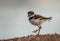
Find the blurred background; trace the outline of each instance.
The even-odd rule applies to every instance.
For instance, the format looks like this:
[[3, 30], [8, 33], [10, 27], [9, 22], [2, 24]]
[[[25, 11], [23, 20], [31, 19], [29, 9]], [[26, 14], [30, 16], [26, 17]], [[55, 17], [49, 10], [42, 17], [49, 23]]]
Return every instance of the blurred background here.
[[50, 21], [46, 21], [43, 25], [42, 23], [42, 28], [40, 33], [43, 34], [52, 34], [56, 33], [60, 34], [60, 0], [0, 0], [0, 39], [5, 39], [17, 37], [20, 37], [32, 34], [35, 34], [31, 32], [39, 27], [35, 27], [35, 26], [30, 24], [28, 20], [27, 13], [27, 12], [31, 10], [35, 12], [37, 14], [39, 14], [46, 17], [52, 17], [52, 20]]

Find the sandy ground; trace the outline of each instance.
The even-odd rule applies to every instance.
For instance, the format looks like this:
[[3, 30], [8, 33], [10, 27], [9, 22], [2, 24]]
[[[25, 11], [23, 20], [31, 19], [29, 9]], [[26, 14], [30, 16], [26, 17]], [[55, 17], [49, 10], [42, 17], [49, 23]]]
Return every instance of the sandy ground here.
[[5, 40], [6, 39], [0, 40], [1, 41], [60, 41], [60, 34], [47, 34], [43, 35], [30, 35], [22, 37], [10, 39], [7, 39]]

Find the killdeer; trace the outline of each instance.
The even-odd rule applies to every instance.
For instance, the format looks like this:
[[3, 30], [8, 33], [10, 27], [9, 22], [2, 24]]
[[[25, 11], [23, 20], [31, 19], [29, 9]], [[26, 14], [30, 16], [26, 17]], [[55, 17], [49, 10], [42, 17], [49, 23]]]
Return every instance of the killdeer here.
[[48, 17], [44, 17], [40, 15], [35, 14], [34, 11], [29, 11], [27, 12], [28, 16], [29, 19], [28, 19], [31, 24], [39, 27], [37, 28], [39, 29], [32, 31], [36, 33], [38, 30], [38, 36], [42, 27], [41, 26], [42, 22], [43, 23], [47, 20], [51, 20], [52, 17], [46, 18]]

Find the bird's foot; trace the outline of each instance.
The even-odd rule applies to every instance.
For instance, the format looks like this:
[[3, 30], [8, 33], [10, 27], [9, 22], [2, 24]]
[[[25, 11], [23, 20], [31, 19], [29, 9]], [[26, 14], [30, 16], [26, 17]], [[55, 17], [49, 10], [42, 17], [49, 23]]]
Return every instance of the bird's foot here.
[[41, 35], [39, 33], [35, 35]]
[[35, 33], [39, 30], [33, 30], [35, 31], [31, 31], [34, 33]]

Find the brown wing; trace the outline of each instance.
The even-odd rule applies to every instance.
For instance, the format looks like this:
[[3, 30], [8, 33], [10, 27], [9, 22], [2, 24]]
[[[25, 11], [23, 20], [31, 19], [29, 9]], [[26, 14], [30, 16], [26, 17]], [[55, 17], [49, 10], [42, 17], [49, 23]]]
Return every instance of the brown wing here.
[[41, 19], [46, 18], [40, 15], [36, 15], [35, 14], [34, 19], [38, 19], [39, 18]]

